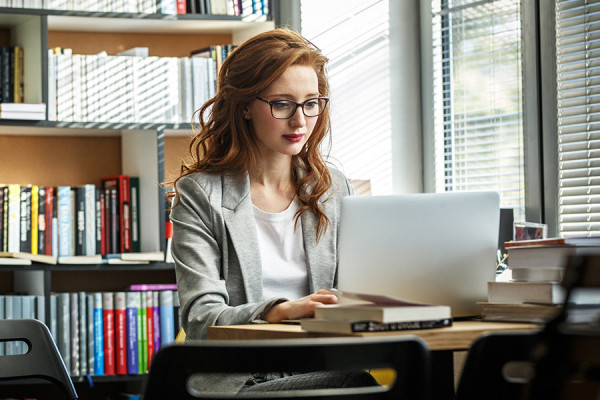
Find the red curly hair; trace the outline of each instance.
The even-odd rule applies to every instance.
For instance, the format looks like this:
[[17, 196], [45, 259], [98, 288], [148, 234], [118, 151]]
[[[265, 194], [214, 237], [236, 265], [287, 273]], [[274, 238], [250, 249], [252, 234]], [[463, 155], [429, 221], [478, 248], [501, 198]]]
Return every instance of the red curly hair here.
[[[169, 200], [178, 196], [176, 186], [180, 178], [195, 172], [236, 175], [243, 177], [257, 165], [259, 153], [252, 125], [243, 117], [245, 108], [256, 96], [284, 73], [292, 65], [312, 66], [317, 74], [319, 95], [326, 97], [330, 94], [325, 67], [328, 60], [316, 46], [296, 32], [281, 28], [265, 32], [252, 37], [234, 50], [225, 60], [219, 72], [216, 95], [198, 110], [199, 129], [195, 129], [189, 146], [192, 162], [182, 164], [179, 177], [168, 184], [176, 189], [169, 194]], [[296, 222], [302, 213], [312, 211], [318, 218], [316, 237], [317, 241], [331, 223], [320, 207], [318, 200], [331, 188], [331, 177], [321, 152], [321, 144], [331, 129], [329, 109], [327, 108], [318, 118], [312, 133], [300, 152], [292, 157], [291, 172], [296, 188], [296, 194], [302, 205], [296, 216]]]

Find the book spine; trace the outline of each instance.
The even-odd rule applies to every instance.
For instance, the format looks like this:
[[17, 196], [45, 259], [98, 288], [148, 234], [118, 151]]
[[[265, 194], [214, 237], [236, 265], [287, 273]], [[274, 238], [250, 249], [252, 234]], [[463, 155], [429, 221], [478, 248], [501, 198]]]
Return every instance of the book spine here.
[[153, 336], [154, 329], [154, 325], [153, 320], [154, 316], [153, 311], [153, 297], [151, 291], [148, 291], [143, 294], [146, 298], [146, 306], [147, 338], [147, 370], [149, 370], [153, 356], [155, 351], [154, 346], [154, 334]]
[[94, 293], [94, 369], [95, 375], [104, 375], [104, 338], [103, 315], [103, 298], [102, 293]]
[[154, 346], [154, 350], [156, 353], [161, 346], [160, 323], [159, 291], [152, 291], [153, 301], [153, 328]]
[[3, 186], [0, 191], [0, 198], [2, 198], [2, 218], [0, 222], [0, 230], [2, 233], [2, 239], [0, 242], [0, 251], [4, 252], [8, 252], [8, 218], [9, 220], [8, 211], [8, 186]]
[[[35, 306], [36, 307], [35, 318], [42, 322], [49, 327], [48, 321], [46, 317], [46, 305], [45, 296], [43, 295], [36, 295]], [[1, 316], [0, 319], [2, 319]]]
[[54, 202], [54, 187], [48, 186], [46, 189], [45, 210], [46, 214], [45, 218], [46, 226], [45, 249], [45, 255], [53, 255], [53, 238]]
[[142, 373], [147, 372], [148, 360], [148, 342], [147, 319], [147, 299], [142, 293], [141, 298], [141, 305], [140, 307], [142, 315], [141, 321], [142, 325], [142, 329], [141, 331], [142, 335], [141, 339], [142, 343], [141, 347], [142, 351], [140, 359], [141, 363], [141, 369]]
[[[0, 295], [0, 320], [6, 319], [5, 318], [5, 295]], [[5, 342], [0, 342], [0, 357], [6, 355], [5, 350]]]
[[31, 185], [31, 193], [30, 200], [31, 204], [30, 215], [31, 224], [30, 228], [31, 236], [31, 254], [38, 254], [38, 236], [39, 205], [39, 186], [35, 185]]
[[103, 308], [103, 322], [104, 344], [104, 371], [106, 375], [115, 375], [115, 332], [114, 309], [114, 294], [111, 292], [104, 292], [102, 296], [103, 300], [102, 304]]
[[[14, 319], [13, 313], [13, 309], [14, 295], [6, 295], [4, 298], [4, 319]], [[15, 347], [15, 341], [10, 341], [5, 343], [5, 355], [11, 355], [16, 354]]]
[[125, 292], [117, 292], [114, 294], [115, 308], [115, 336], [116, 348], [115, 361], [116, 367], [115, 366], [116, 374], [121, 375], [127, 374], [127, 350], [126, 311], [126, 296]]
[[157, 283], [155, 284], [133, 284], [128, 286], [127, 290], [132, 291], [152, 291], [173, 290], [177, 290], [177, 284]]
[[80, 360], [79, 355], [80, 345], [79, 328], [80, 330], [79, 321], [79, 308], [78, 293], [73, 291], [70, 295], [70, 314], [68, 314], [70, 318], [71, 338], [71, 365], [70, 374], [73, 376], [79, 376], [80, 372]]
[[21, 186], [20, 201], [20, 248], [19, 246], [21, 252], [31, 253], [31, 186]]
[[[46, 233], [47, 229], [46, 225], [46, 187], [42, 186], [39, 186], [38, 193], [38, 205], [37, 236], [37, 254], [46, 254]], [[34, 227], [31, 228], [34, 229]]]
[[120, 179], [120, 185], [119, 189], [120, 197], [120, 205], [119, 209], [121, 214], [120, 216], [121, 234], [121, 253], [131, 252], [132, 239], [131, 236], [131, 212], [130, 189], [130, 181], [128, 176], [122, 176]]
[[49, 317], [48, 315], [49, 323], [49, 327], [50, 331], [55, 343], [58, 343], [59, 338], [58, 331], [58, 298], [55, 292], [51, 292], [49, 299]]
[[75, 251], [75, 255], [86, 255], [86, 244], [85, 237], [86, 233], [85, 228], [86, 228], [85, 219], [85, 187], [76, 187], [75, 190], [76, 224], [76, 232]]
[[62, 257], [71, 256], [71, 247], [70, 243], [71, 233], [71, 224], [70, 201], [70, 186], [58, 186], [58, 238], [58, 255]]
[[104, 250], [104, 223], [103, 214], [104, 210], [103, 207], [104, 203], [103, 200], [102, 191], [100, 187], [95, 187], [95, 203], [96, 219], [95, 223], [96, 233], [96, 242], [95, 244], [96, 254], [106, 254]]
[[88, 366], [88, 335], [90, 331], [88, 331], [87, 320], [87, 310], [86, 293], [81, 291], [77, 293], [78, 297], [79, 311], [79, 356], [80, 370], [79, 375], [83, 376], [89, 373]]
[[141, 374], [145, 373], [143, 361], [142, 359], [144, 354], [142, 349], [143, 345], [142, 337], [143, 325], [145, 325], [143, 318], [143, 314], [142, 310], [144, 309], [143, 304], [143, 296], [140, 295], [138, 299], [139, 299], [139, 303], [137, 309], [137, 330], [136, 334], [137, 338], [137, 353], [138, 357], [137, 361], [138, 369], [138, 373]]
[[87, 354], [88, 374], [92, 376], [95, 375], [95, 361], [94, 357], [95, 349], [95, 333], [94, 316], [94, 294], [89, 292], [86, 296], [87, 328]]
[[140, 181], [139, 177], [130, 177], [131, 201], [131, 248], [132, 252], [141, 252], [140, 223]]
[[20, 201], [20, 193], [21, 189], [19, 184], [12, 184], [8, 186], [8, 252], [20, 252], [20, 221], [21, 217], [20, 214], [21, 210]]
[[92, 184], [87, 184], [84, 186], [85, 194], [85, 208], [84, 206], [85, 214], [85, 255], [89, 256], [102, 253], [96, 251], [96, 186]]
[[160, 318], [160, 322], [161, 330], [160, 328], [161, 340], [161, 347], [170, 344], [174, 342], [175, 335], [174, 334], [174, 318], [173, 295], [173, 291], [162, 291], [159, 295]]
[[71, 309], [70, 304], [70, 293], [66, 292], [57, 294], [58, 306], [58, 336], [58, 348], [63, 358], [64, 364], [68, 371], [71, 371], [71, 340], [70, 313]]
[[139, 292], [126, 292], [126, 313], [127, 335], [127, 374], [139, 374], [138, 365], [138, 357], [137, 324], [138, 317], [137, 316], [139, 305]]

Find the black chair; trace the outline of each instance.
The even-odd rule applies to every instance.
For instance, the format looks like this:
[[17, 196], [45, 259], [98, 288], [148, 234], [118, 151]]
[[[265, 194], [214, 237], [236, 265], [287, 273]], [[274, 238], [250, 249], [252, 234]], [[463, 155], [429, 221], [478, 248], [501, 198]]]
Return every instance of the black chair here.
[[77, 394], [59, 351], [47, 327], [42, 322], [32, 319], [2, 319], [0, 323], [0, 342], [20, 341], [25, 342], [28, 348], [24, 354], [0, 355], [0, 380], [18, 380], [32, 378], [41, 378], [49, 381], [59, 386], [64, 392], [68, 399], [78, 399]]
[[593, 288], [600, 289], [600, 255], [572, 256], [568, 262], [562, 284], [566, 291], [565, 300], [559, 314], [536, 332], [529, 333], [509, 332], [488, 334], [476, 340], [469, 351], [459, 382], [456, 396], [456, 400], [487, 399], [561, 400], [574, 399], [600, 399], [600, 318], [600, 304], [586, 307], [577, 306], [571, 301], [576, 290], [583, 288]]
[[[346, 371], [376, 368], [393, 368], [396, 372], [396, 380], [388, 386], [341, 389], [327, 389], [264, 393], [264, 398], [275, 399], [291, 398], [298, 399], [370, 399], [429, 399], [429, 352], [424, 342], [416, 336], [407, 335], [397, 337], [355, 338], [284, 339], [265, 341], [208, 341], [167, 346], [158, 351], [152, 362], [144, 396], [144, 400], [222, 398], [226, 394], [194, 393], [187, 388], [188, 379], [196, 373], [233, 373], [271, 371], [275, 372], [286, 371], [304, 372], [317, 371]], [[235, 393], [230, 393], [231, 398], [235, 397]]]

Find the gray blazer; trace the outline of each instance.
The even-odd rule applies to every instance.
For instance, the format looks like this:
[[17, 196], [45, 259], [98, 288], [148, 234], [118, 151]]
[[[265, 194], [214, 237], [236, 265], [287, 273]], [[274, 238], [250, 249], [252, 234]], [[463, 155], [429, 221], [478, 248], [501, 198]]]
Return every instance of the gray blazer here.
[[[276, 303], [286, 299], [271, 299], [263, 302], [262, 283], [262, 271], [253, 208], [249, 193], [249, 179], [202, 173], [195, 173], [181, 179], [177, 185], [181, 201], [171, 212], [173, 227], [172, 252], [174, 260], [180, 301], [181, 320], [187, 337], [191, 339], [206, 339], [208, 326], [219, 325], [246, 324], [257, 320]], [[335, 288], [338, 259], [338, 233], [341, 198], [354, 192], [348, 181], [337, 169], [330, 168], [332, 179], [332, 189], [322, 197], [321, 207], [332, 223], [317, 244], [315, 233], [318, 219], [310, 212], [305, 212], [301, 217], [309, 280], [309, 286], [311, 293], [323, 288]]]
[[[172, 210], [170, 216], [173, 224], [172, 254], [174, 259], [180, 306], [181, 319], [187, 340], [206, 339], [208, 326], [242, 324], [262, 321], [261, 316], [274, 305], [286, 299], [271, 299], [263, 302], [262, 281], [262, 269], [248, 177], [241, 178], [203, 173], [193, 173], [181, 179], [177, 185], [181, 201]], [[339, 170], [331, 168], [332, 188], [323, 197], [320, 204], [331, 223], [317, 244], [316, 237], [317, 218], [310, 212], [304, 212], [301, 217], [309, 280], [309, 286], [311, 293], [323, 288], [327, 289], [335, 287], [338, 261], [338, 232], [342, 197], [354, 194], [350, 184]], [[194, 387], [199, 390], [231, 392], [239, 390], [249, 376], [248, 374], [209, 376], [195, 380]]]

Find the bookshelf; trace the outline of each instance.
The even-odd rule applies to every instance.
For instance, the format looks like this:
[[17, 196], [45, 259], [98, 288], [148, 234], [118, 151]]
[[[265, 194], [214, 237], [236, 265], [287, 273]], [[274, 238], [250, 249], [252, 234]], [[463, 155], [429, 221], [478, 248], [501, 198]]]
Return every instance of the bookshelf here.
[[[29, 184], [49, 186], [94, 184], [99, 185], [102, 177], [123, 174], [140, 177], [141, 197], [142, 251], [165, 251], [165, 197], [159, 183], [174, 176], [178, 170], [180, 159], [187, 156], [187, 141], [192, 133], [188, 122], [169, 123], [164, 121], [128, 122], [100, 121], [46, 121], [0, 120], [0, 184]], [[190, 51], [216, 44], [239, 43], [256, 33], [274, 28], [274, 24], [270, 17], [256, 20], [224, 15], [174, 15], [9, 8], [0, 8], [0, 46], [17, 45], [25, 48], [24, 94], [26, 103], [48, 103], [49, 62], [48, 49], [58, 47], [72, 49], [73, 54], [96, 54], [104, 50], [110, 55], [134, 47], [148, 47], [150, 56], [165, 57], [188, 57]], [[176, 280], [173, 265], [161, 262], [138, 265], [49, 265], [34, 262], [30, 265], [0, 265], [0, 295], [16, 292], [46, 296], [47, 300], [52, 292], [97, 291], [118, 291], [133, 283], [172, 283]], [[77, 376], [73, 378], [81, 398], [103, 398], [113, 393], [142, 390], [144, 375], [110, 376], [93, 376], [94, 387], [90, 387], [88, 379]], [[39, 381], [33, 394], [44, 398], [55, 389]], [[1, 394], [10, 388], [14, 396], [19, 396], [19, 386], [16, 382], [0, 383]], [[23, 388], [22, 397], [32, 394]], [[46, 301], [46, 316], [49, 307]]]

